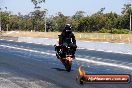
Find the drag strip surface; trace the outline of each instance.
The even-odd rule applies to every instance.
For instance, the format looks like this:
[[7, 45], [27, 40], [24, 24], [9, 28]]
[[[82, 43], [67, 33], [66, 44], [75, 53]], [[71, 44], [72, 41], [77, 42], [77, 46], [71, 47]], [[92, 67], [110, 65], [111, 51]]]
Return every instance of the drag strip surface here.
[[[108, 73], [117, 74], [132, 74], [132, 69], [128, 67], [132, 67], [132, 55], [121, 54], [117, 54], [105, 52], [97, 51], [90, 50], [78, 49], [76, 55], [77, 59], [73, 61], [73, 64], [72, 71], [69, 73], [65, 71], [64, 67], [56, 57], [54, 51], [54, 47], [49, 45], [40, 45], [34, 44], [22, 43], [7, 41], [1, 40], [0, 43], [0, 70], [0, 74], [4, 74], [5, 75], [1, 75], [0, 79], [4, 80], [0, 82], [4, 85], [2, 86], [6, 85], [4, 83], [5, 81], [9, 83], [9, 87], [12, 88], [37, 88], [65, 88], [81, 88], [79, 87], [88, 88], [131, 88], [132, 84], [87, 84], [83, 86], [80, 85], [75, 81], [78, 67], [81, 64], [88, 73], [92, 73], [96, 74], [98, 73], [103, 74], [110, 74]], [[107, 64], [101, 64], [103, 63], [101, 62], [105, 63]], [[108, 63], [110, 64], [112, 65], [108, 65]], [[125, 66], [127, 67], [129, 68], [125, 68]]]

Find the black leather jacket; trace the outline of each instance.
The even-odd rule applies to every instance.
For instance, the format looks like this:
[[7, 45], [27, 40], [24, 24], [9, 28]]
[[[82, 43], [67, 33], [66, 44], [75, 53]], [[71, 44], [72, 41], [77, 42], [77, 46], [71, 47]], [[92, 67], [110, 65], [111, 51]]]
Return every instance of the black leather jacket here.
[[66, 33], [68, 32], [62, 32], [60, 36], [59, 37], [59, 45], [62, 45], [64, 43], [70, 44], [71, 43], [76, 45], [76, 40], [74, 34], [72, 32]]

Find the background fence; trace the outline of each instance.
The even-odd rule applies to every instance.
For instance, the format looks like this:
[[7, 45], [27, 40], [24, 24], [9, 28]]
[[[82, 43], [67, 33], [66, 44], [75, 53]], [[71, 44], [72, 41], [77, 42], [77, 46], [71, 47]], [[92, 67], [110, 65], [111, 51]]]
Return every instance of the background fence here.
[[95, 41], [111, 42], [124, 43], [132, 43], [132, 34], [113, 34], [99, 33], [76, 33], [75, 35], [77, 36], [75, 37], [81, 40]]

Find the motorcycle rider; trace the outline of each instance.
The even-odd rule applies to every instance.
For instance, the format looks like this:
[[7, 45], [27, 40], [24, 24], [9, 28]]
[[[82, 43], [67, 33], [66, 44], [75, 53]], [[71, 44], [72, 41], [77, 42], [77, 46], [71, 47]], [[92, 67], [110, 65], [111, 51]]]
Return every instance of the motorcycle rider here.
[[[72, 50], [72, 58], [75, 59], [75, 54], [77, 46], [76, 45], [76, 40], [74, 34], [72, 32], [72, 26], [70, 24], [66, 24], [64, 29], [61, 34], [60, 36], [59, 34], [59, 45], [60, 46], [56, 47], [57, 54], [58, 52], [60, 54], [61, 58], [65, 57], [66, 50], [66, 46], [69, 46]], [[63, 52], [60, 53], [61, 52], [59, 52], [61, 48], [63, 48]]]

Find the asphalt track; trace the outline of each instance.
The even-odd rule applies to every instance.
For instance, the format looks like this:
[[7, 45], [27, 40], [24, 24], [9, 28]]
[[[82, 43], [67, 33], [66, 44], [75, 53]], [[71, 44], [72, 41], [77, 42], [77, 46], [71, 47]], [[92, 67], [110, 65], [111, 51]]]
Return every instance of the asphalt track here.
[[59, 60], [55, 57], [54, 47], [49, 45], [43, 45], [27, 43], [10, 41], [0, 40], [0, 88], [132, 88], [132, 83], [126, 84], [90, 84], [80, 85], [80, 84], [76, 82], [76, 77], [78, 70], [78, 68], [81, 64], [88, 74], [94, 73], [92, 74], [128, 74], [132, 75], [132, 55], [114, 53], [97, 51], [92, 50], [78, 49], [76, 55], [76, 60], [73, 61], [72, 71], [70, 72], [66, 72], [64, 67]]

